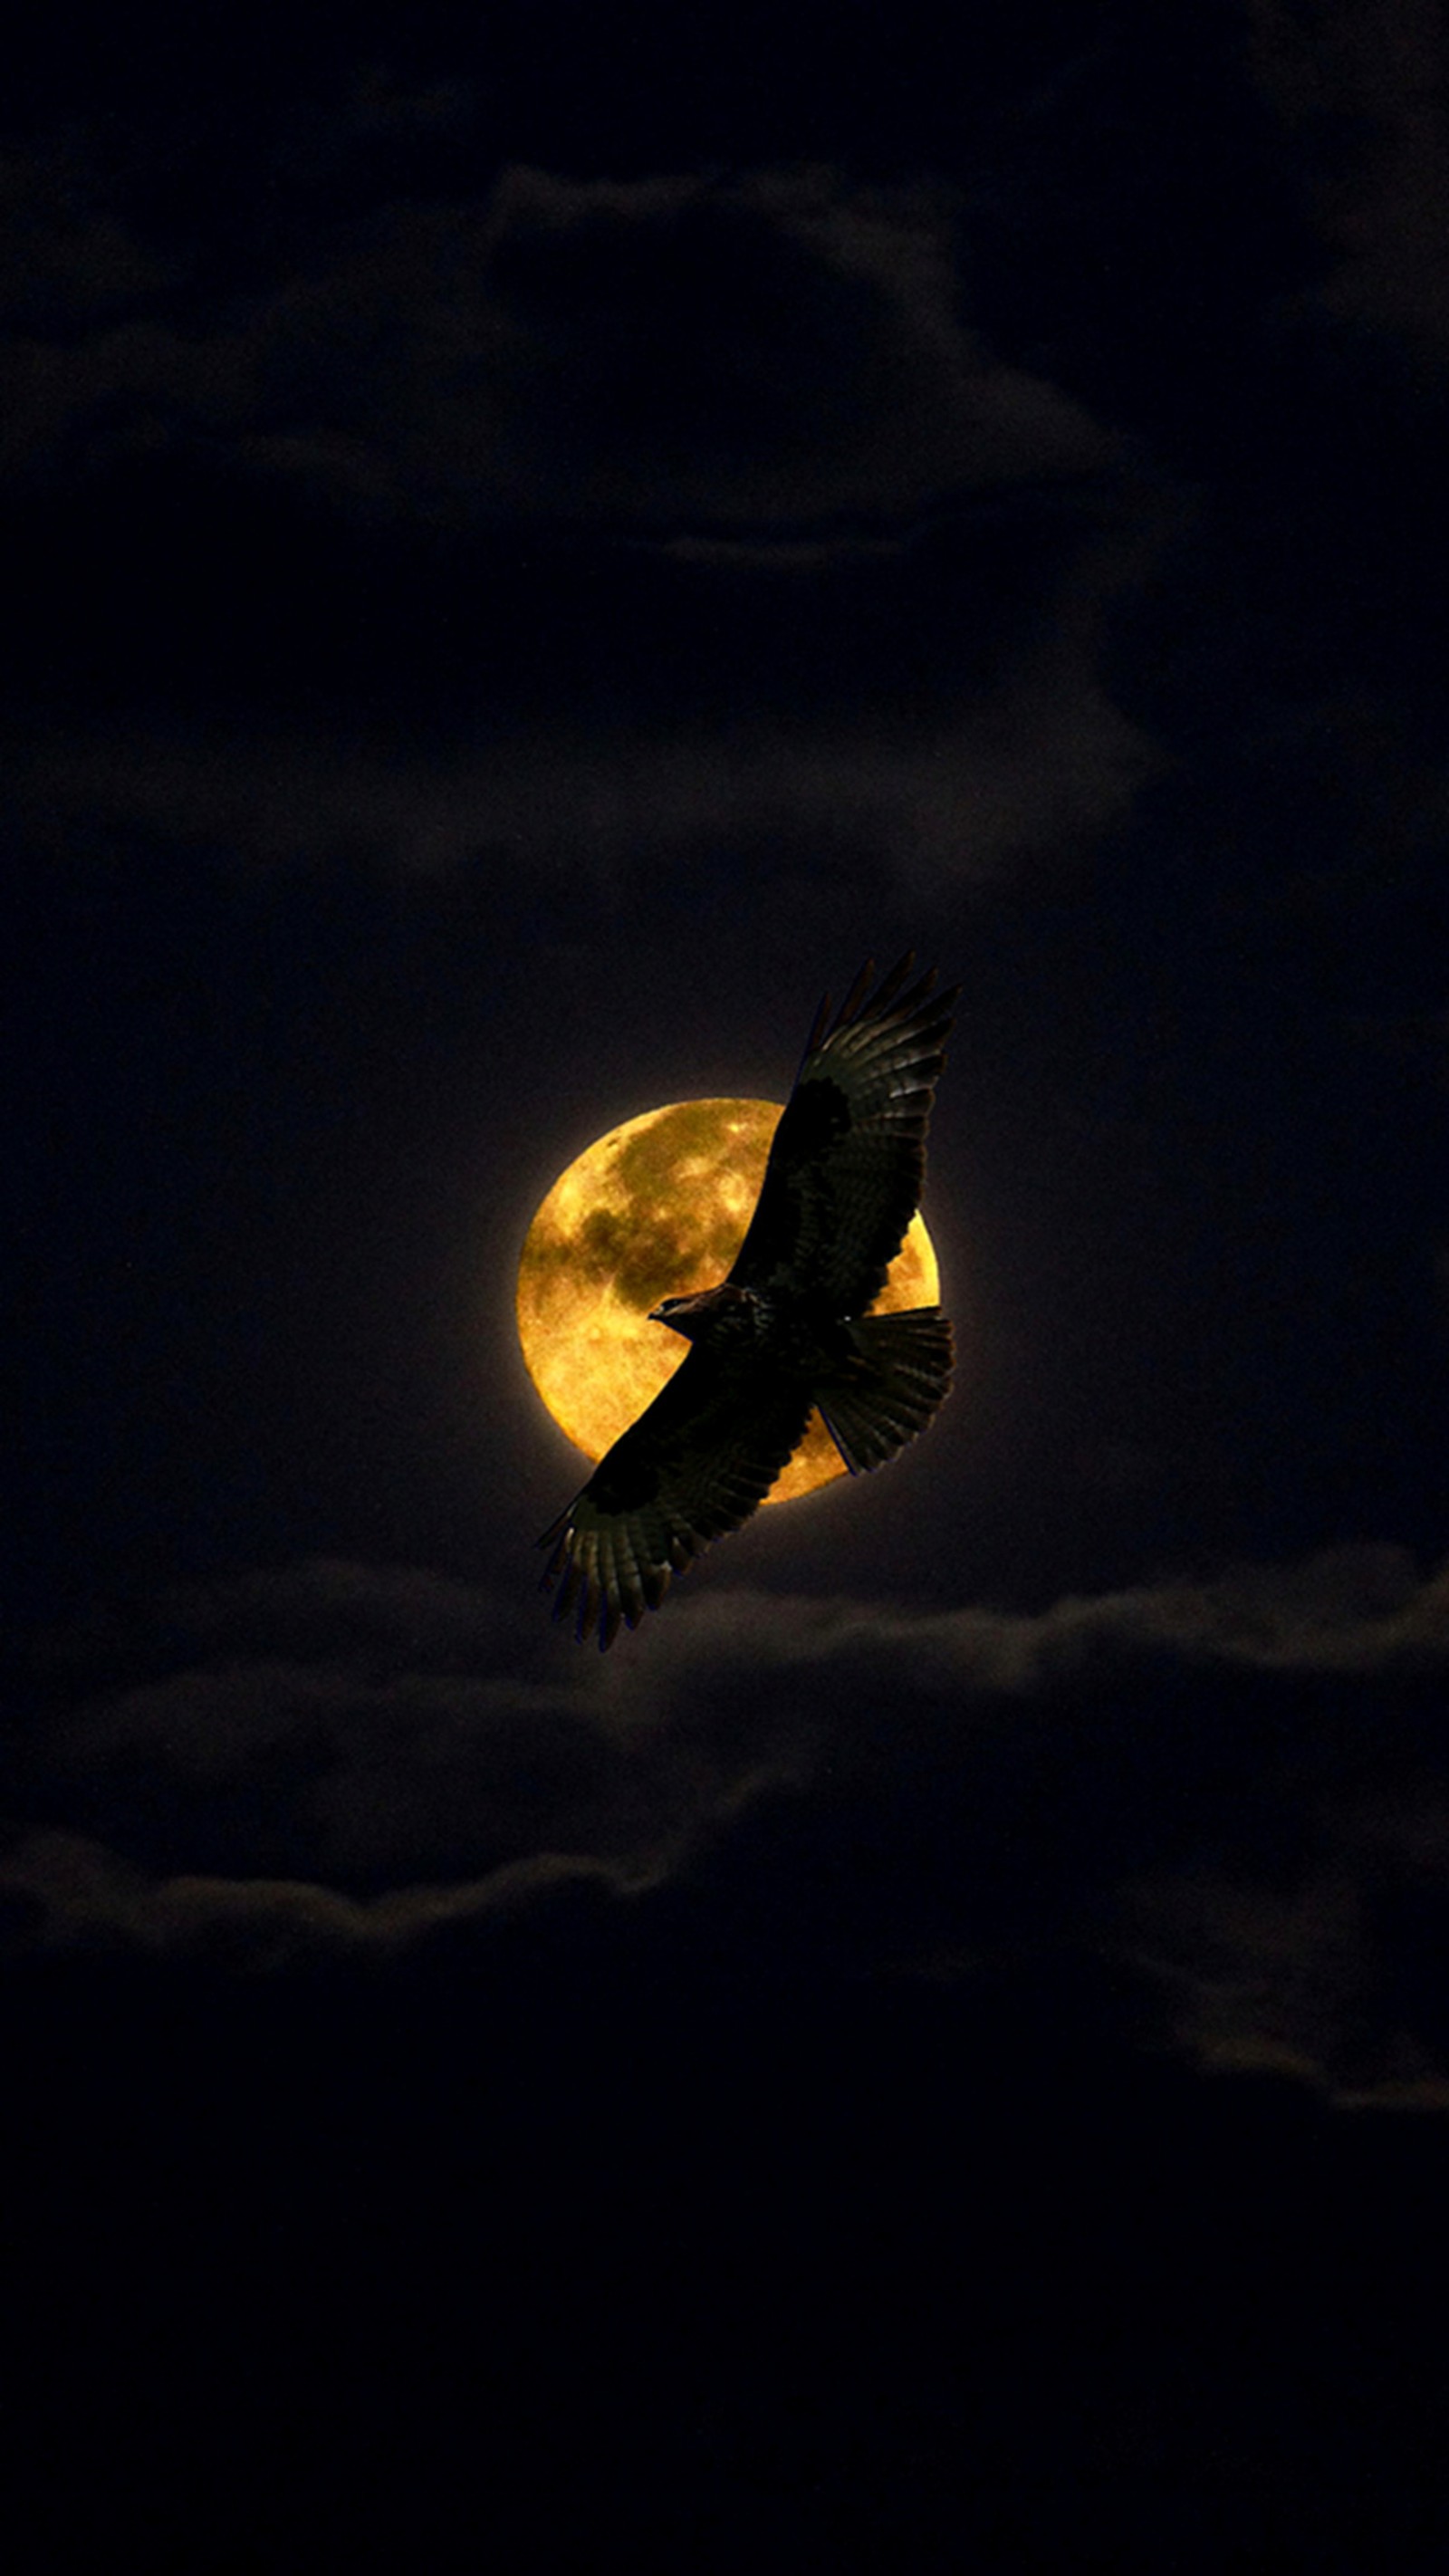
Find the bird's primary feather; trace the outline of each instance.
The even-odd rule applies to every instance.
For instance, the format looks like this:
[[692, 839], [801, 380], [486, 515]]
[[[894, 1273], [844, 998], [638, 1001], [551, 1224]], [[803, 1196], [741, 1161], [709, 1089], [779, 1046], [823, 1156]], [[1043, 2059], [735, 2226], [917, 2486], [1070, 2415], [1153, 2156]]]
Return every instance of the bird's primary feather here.
[[909, 956], [871, 992], [867, 965], [833, 1021], [822, 1003], [790, 1099], [775, 1131], [759, 1200], [727, 1281], [656, 1311], [693, 1343], [682, 1366], [600, 1462], [589, 1482], [539, 1542], [552, 1548], [544, 1584], [558, 1587], [556, 1616], [574, 1610], [580, 1639], [595, 1629], [606, 1648], [624, 1623], [632, 1628], [704, 1547], [751, 1516], [796, 1448], [817, 1403], [851, 1472], [876, 1467], [925, 1427], [947, 1395], [952, 1369], [951, 1325], [937, 1307], [876, 1318], [868, 1315], [921, 1196], [926, 1132], [956, 991], [933, 996], [931, 974], [908, 988]]
[[812, 1403], [808, 1389], [735, 1366], [705, 1345], [697, 1343], [644, 1413], [612, 1446], [579, 1496], [539, 1542], [555, 1547], [544, 1581], [561, 1580], [556, 1615], [564, 1616], [577, 1601], [577, 1633], [583, 1638], [598, 1623], [602, 1645], [610, 1645], [621, 1621], [634, 1627], [646, 1607], [657, 1607], [671, 1580], [710, 1542], [742, 1524], [759, 1505], [802, 1438]]
[[957, 989], [933, 997], [930, 973], [901, 995], [913, 959], [901, 960], [868, 1000], [869, 968], [858, 978], [832, 1026], [822, 1004], [789, 1102], [775, 1132], [759, 1200], [729, 1278], [738, 1283], [824, 1301], [834, 1315], [862, 1314], [880, 1292], [923, 1192], [927, 1127]]

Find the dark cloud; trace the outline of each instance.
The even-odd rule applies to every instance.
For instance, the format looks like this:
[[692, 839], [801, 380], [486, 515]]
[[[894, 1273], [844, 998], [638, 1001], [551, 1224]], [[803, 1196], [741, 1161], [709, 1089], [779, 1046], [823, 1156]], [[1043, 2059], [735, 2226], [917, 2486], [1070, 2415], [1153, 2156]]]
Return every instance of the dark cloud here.
[[1285, 0], [1255, 0], [1250, 12], [1255, 69], [1298, 145], [1301, 178], [1317, 223], [1336, 256], [1331, 273], [1312, 297], [1320, 309], [1355, 324], [1393, 335], [1442, 365], [1449, 317], [1449, 235], [1445, 222], [1445, 175], [1449, 162], [1449, 115], [1445, 104], [1446, 42], [1443, 15], [1430, 0], [1330, 0], [1305, 10]]
[[120, 449], [169, 437], [221, 439], [266, 473], [305, 477], [350, 503], [452, 521], [543, 516], [666, 536], [680, 525], [793, 537], [843, 518], [905, 523], [947, 495], [1023, 479], [1092, 473], [1116, 461], [1117, 444], [1056, 388], [993, 356], [960, 321], [949, 203], [908, 193], [852, 192], [831, 172], [766, 173], [731, 181], [578, 182], [520, 168], [476, 204], [397, 205], [315, 252], [291, 281], [200, 334], [157, 314], [81, 340], [15, 339], [10, 346], [9, 463]]
[[114, 320], [119, 310], [146, 302], [177, 280], [177, 265], [145, 243], [110, 199], [105, 181], [73, 133], [60, 141], [13, 146], [0, 153], [0, 321], [9, 337], [0, 343], [21, 384], [32, 365], [37, 391], [46, 367], [41, 348], [46, 341], [62, 371], [66, 345]]
[[[1448, 1901], [1449, 1783], [1430, 1721], [1449, 1655], [1449, 1598], [1400, 1549], [1345, 1548], [1293, 1565], [1062, 1601], [1034, 1616], [969, 1609], [928, 1613], [702, 1586], [606, 1663], [456, 1584], [419, 1572], [320, 1564], [176, 1597], [130, 1631], [63, 1641], [64, 1703], [29, 1735], [28, 1796], [46, 1820], [14, 1845], [2, 1881], [15, 1942], [227, 1957], [242, 1965], [412, 1951], [576, 1896], [649, 1925], [661, 1904], [703, 1905], [786, 1966], [820, 1946], [866, 1973], [991, 1980], [1042, 1956], [1110, 1962], [1154, 2038], [1208, 2067], [1279, 2067], [1350, 2094], [1449, 2098], [1449, 2034], [1424, 1975], [1425, 1928]], [[91, 1662], [164, 1668], [101, 1689]]]
[[891, 862], [908, 882], [995, 883], [1031, 858], [1079, 852], [1125, 809], [1159, 763], [1151, 742], [1110, 699], [1085, 642], [1044, 652], [1036, 666], [985, 694], [976, 708], [932, 727], [897, 727], [882, 715], [858, 727], [785, 732], [760, 719], [727, 734], [642, 724], [598, 738], [561, 722], [500, 746], [460, 744], [420, 758], [385, 745], [226, 735], [139, 739], [131, 731], [33, 744], [12, 770], [30, 837], [44, 844], [84, 829], [119, 841], [136, 832], [268, 870], [349, 856], [420, 875], [526, 860], [607, 888], [644, 857], [693, 852], [722, 838], [739, 847], [771, 837], [832, 847], [841, 858]]
[[[57, 718], [37, 699], [6, 764], [26, 838], [43, 848], [156, 839], [264, 867], [340, 858], [428, 873], [519, 859], [611, 881], [643, 855], [796, 840], [897, 869], [912, 884], [990, 883], [1028, 859], [1074, 859], [1128, 810], [1160, 754], [1116, 701], [1107, 666], [1111, 617], [1146, 577], [1172, 515], [1124, 444], [1051, 382], [999, 357], [965, 320], [958, 209], [948, 192], [852, 188], [830, 170], [588, 183], [515, 168], [475, 202], [402, 203], [296, 244], [287, 281], [179, 320], [159, 287], [119, 320], [60, 336], [17, 332], [8, 346], [10, 460], [56, 517], [50, 535], [31, 529], [39, 617], [69, 556], [89, 600], [81, 637], [69, 615], [57, 665], [84, 698]], [[510, 555], [521, 529], [549, 535], [544, 555]], [[38, 664], [28, 651], [16, 682], [29, 702]], [[444, 573], [438, 531], [461, 552]]]

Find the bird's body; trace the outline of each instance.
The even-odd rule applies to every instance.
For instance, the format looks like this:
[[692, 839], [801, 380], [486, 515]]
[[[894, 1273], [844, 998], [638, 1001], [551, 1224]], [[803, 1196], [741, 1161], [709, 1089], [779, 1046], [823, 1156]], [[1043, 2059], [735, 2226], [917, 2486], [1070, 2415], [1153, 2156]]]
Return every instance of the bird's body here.
[[833, 1024], [821, 1005], [792, 1096], [777, 1126], [758, 1203], [727, 1280], [663, 1302], [652, 1315], [691, 1341], [686, 1362], [600, 1462], [591, 1480], [541, 1541], [554, 1549], [544, 1582], [559, 1582], [558, 1614], [578, 1603], [577, 1632], [610, 1644], [622, 1621], [632, 1627], [703, 1547], [750, 1516], [798, 1445], [817, 1406], [851, 1472], [876, 1467], [925, 1427], [948, 1393], [952, 1364], [951, 1325], [938, 1307], [877, 1316], [869, 1313], [922, 1194], [926, 1129], [956, 993], [932, 997], [930, 975], [902, 993], [912, 960], [906, 958], [867, 999], [871, 970], [863, 971]]

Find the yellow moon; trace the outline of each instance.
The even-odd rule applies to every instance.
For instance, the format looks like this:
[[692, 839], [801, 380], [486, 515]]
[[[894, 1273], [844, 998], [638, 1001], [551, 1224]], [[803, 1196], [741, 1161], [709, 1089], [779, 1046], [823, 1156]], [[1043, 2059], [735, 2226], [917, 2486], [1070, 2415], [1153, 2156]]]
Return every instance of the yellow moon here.
[[[663, 1297], [710, 1285], [726, 1277], [756, 1202], [780, 1105], [751, 1099], [710, 1099], [673, 1104], [632, 1118], [597, 1140], [555, 1182], [534, 1216], [523, 1248], [517, 1286], [517, 1322], [525, 1364], [546, 1408], [571, 1440], [594, 1462], [645, 1408], [686, 1357], [688, 1343], [648, 1316]], [[891, 1269], [876, 1310], [900, 1310], [938, 1302], [939, 1268], [924, 1222], [917, 1213]], [[824, 1424], [813, 1413], [803, 1443], [765, 1499], [770, 1503], [796, 1498], [846, 1472]]]

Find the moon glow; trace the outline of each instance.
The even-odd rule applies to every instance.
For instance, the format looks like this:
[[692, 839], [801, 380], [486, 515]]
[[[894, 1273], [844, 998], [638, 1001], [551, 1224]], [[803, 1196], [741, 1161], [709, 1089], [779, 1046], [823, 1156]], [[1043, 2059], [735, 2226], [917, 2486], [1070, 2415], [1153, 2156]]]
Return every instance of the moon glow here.
[[[673, 1104], [628, 1120], [591, 1144], [556, 1181], [537, 1210], [523, 1247], [517, 1285], [517, 1322], [525, 1366], [550, 1415], [591, 1461], [596, 1461], [656, 1395], [688, 1354], [685, 1339], [647, 1318], [662, 1298], [713, 1284], [728, 1274], [758, 1196], [780, 1105], [751, 1099], [710, 1099]], [[894, 1261], [875, 1311], [901, 1310], [938, 1302], [939, 1274], [934, 1249], [918, 1212]], [[770, 1503], [796, 1498], [847, 1472], [818, 1415], [812, 1413], [803, 1444], [766, 1497]]]

